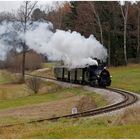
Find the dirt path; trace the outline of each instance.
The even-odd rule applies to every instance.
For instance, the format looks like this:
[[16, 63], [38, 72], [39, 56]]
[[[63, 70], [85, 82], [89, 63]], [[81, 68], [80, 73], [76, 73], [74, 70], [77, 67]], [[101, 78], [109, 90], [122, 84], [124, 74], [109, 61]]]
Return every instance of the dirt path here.
[[8, 109], [0, 110], [0, 117], [11, 116], [12, 116], [19, 118], [19, 116], [22, 120], [22, 118], [26, 119], [30, 119], [34, 120], [32, 119], [47, 118], [57, 116], [68, 114], [72, 113], [71, 112], [72, 106], [73, 108], [78, 100], [79, 100], [80, 96], [73, 96], [75, 97], [66, 98], [68, 99], [63, 99], [58, 101], [54, 101], [47, 103], [43, 103], [35, 105], [30, 105], [22, 107], [20, 107], [12, 109]]

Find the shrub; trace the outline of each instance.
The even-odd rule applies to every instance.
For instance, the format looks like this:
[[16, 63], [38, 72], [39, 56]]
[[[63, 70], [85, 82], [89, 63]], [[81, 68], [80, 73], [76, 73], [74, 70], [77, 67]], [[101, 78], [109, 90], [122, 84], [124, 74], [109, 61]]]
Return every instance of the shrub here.
[[95, 102], [93, 98], [94, 97], [88, 96], [83, 96], [78, 102], [76, 106], [78, 110], [78, 112], [81, 112], [92, 109], [97, 107]]
[[39, 90], [41, 86], [41, 80], [39, 78], [35, 77], [31, 77], [31, 78], [27, 80], [26, 84], [35, 94], [38, 93]]
[[[38, 69], [42, 67], [42, 63], [45, 61], [43, 56], [40, 56], [42, 55], [36, 53], [32, 51], [30, 51], [26, 53], [25, 64], [25, 70], [34, 70]], [[4, 63], [5, 67], [6, 68], [13, 72], [20, 72], [22, 67], [22, 52], [21, 54], [17, 54], [10, 56], [6, 59]], [[0, 66], [2, 67], [3, 65], [1, 64]]]
[[1, 80], [3, 80], [3, 83], [8, 83], [19, 84], [20, 83], [19, 80], [20, 82], [20, 77], [22, 77], [18, 74], [12, 73], [8, 71], [3, 70], [1, 71], [0, 72]]

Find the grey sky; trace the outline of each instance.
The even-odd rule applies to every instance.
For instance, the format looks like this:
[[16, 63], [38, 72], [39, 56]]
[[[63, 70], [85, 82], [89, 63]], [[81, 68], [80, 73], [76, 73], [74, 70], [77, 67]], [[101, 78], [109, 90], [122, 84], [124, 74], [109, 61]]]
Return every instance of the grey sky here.
[[21, 1], [0, 1], [0, 12], [5, 11], [11, 11], [19, 8], [19, 4], [20, 6]]
[[[11, 12], [12, 11], [16, 11], [19, 7], [22, 2], [23, 1], [0, 1], [0, 12], [5, 11], [7, 11]], [[50, 4], [53, 2], [51, 1], [39, 1], [38, 4], [41, 5], [46, 4]]]

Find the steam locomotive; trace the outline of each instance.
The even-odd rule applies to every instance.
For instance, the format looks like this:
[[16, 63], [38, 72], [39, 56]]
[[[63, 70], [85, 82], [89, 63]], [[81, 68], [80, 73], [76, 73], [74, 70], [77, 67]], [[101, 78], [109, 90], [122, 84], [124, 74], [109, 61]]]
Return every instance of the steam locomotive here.
[[84, 68], [80, 68], [70, 69], [65, 66], [55, 66], [54, 69], [54, 74], [56, 79], [62, 81], [70, 82], [73, 83], [84, 84], [92, 86], [96, 86], [103, 87], [110, 86], [111, 84], [111, 77], [109, 72], [104, 65], [105, 64], [100, 63], [97, 67], [97, 65], [91, 65]]

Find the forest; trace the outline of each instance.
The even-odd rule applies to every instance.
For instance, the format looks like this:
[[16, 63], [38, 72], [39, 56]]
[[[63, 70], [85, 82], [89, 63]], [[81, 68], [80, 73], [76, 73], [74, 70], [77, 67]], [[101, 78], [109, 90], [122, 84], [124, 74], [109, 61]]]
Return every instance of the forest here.
[[34, 14], [34, 19], [37, 20], [38, 18], [42, 18], [46, 19], [50, 21], [54, 24], [56, 29], [70, 30], [79, 32], [86, 37], [89, 37], [90, 34], [93, 34], [97, 40], [98, 40], [107, 48], [108, 52], [108, 65], [118, 66], [121, 65], [126, 65], [129, 63], [138, 63], [140, 59], [140, 24], [140, 4], [139, 2], [135, 3], [128, 2], [124, 2], [124, 4], [121, 4], [117, 1], [101, 1], [103, 2], [97, 1], [73, 1], [69, 3], [65, 3], [63, 7], [58, 9], [57, 11], [52, 11], [47, 14], [46, 14], [42, 11], [38, 9], [37, 9], [33, 12], [40, 15], [41, 16], [37, 18], [36, 19]]
[[[53, 27], [54, 33], [58, 29], [67, 31], [69, 30], [78, 32], [82, 35], [88, 38], [92, 34], [101, 44], [106, 47], [108, 52], [107, 65], [110, 66], [115, 66], [126, 65], [129, 63], [139, 63], [140, 59], [140, 3], [138, 2], [133, 3], [129, 2], [124, 2], [123, 4], [118, 1], [83, 1], [59, 2], [54, 2], [54, 7], [48, 6], [44, 9], [40, 7], [35, 7], [36, 3], [32, 4], [31, 13], [30, 10], [27, 20], [22, 13], [23, 8], [21, 4], [20, 10], [16, 13], [10, 12], [0, 12], [0, 21], [1, 25], [4, 20], [9, 22], [20, 21], [26, 27], [26, 23], [29, 19], [31, 23], [35, 21], [47, 22], [49, 21], [53, 24], [54, 28]], [[15, 50], [15, 46], [18, 45], [14, 43], [14, 48], [7, 53], [7, 59], [4, 64], [1, 64], [1, 67], [6, 67], [11, 66], [11, 57], [16, 54], [20, 57]], [[29, 48], [22, 42], [19, 44], [24, 46], [23, 48]], [[41, 59], [43, 57], [43, 62], [47, 58], [41, 55]], [[39, 55], [38, 64], [39, 64], [41, 60]], [[20, 58], [19, 61], [23, 61], [24, 65], [24, 59]], [[24, 52], [28, 51], [25, 49], [23, 49], [23, 53]], [[23, 32], [27, 32], [25, 27]], [[18, 66], [21, 67], [26, 67], [24, 66]], [[16, 58], [13, 59], [17, 60]], [[30, 4], [29, 7], [30, 9]], [[15, 61], [14, 64], [15, 66]]]

